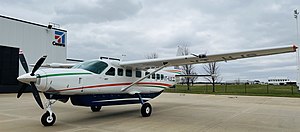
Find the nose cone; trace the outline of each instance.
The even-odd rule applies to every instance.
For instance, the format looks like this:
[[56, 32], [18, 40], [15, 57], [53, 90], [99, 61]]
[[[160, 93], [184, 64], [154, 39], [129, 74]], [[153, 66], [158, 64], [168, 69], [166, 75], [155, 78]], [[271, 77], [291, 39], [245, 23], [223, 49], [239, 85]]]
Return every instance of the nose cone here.
[[24, 83], [30, 84], [30, 82], [36, 82], [37, 80], [36, 76], [32, 76], [28, 73], [29, 74], [24, 74], [18, 77], [17, 80]]

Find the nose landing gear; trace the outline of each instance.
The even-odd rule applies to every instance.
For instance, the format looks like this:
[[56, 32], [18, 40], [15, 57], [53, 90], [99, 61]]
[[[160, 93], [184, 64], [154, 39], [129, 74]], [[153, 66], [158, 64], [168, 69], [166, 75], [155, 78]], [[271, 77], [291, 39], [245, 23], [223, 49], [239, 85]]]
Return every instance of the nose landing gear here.
[[52, 112], [51, 105], [52, 105], [58, 100], [52, 100], [50, 98], [46, 104], [46, 107], [47, 111], [42, 115], [41, 119], [41, 123], [45, 126], [51, 126], [55, 123], [56, 119], [56, 115]]

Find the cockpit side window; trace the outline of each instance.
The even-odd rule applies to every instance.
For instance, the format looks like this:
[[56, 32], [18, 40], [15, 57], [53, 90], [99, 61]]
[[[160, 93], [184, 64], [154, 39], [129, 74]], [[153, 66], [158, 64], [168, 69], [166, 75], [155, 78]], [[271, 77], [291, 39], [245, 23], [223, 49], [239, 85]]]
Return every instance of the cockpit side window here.
[[104, 62], [97, 60], [91, 60], [93, 61], [88, 61], [81, 63], [78, 64], [72, 67], [74, 69], [84, 69], [94, 73], [99, 74], [103, 72], [103, 70], [105, 70], [108, 66], [108, 64]]
[[111, 67], [105, 74], [107, 75], [114, 76], [115, 76], [115, 68]]

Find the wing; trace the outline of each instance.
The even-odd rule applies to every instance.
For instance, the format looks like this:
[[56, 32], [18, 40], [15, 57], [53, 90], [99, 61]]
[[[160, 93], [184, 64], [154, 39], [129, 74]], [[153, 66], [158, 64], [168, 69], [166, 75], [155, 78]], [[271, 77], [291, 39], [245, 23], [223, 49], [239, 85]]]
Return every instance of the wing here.
[[203, 55], [195, 55], [179, 56], [167, 58], [148, 59], [142, 60], [130, 61], [126, 61], [120, 62], [120, 65], [124, 67], [141, 69], [155, 67], [159, 67], [167, 64], [169, 66], [175, 66], [188, 64], [192, 64], [207, 63], [212, 62], [227, 61], [239, 59], [255, 57], [271, 55], [280, 54], [284, 53], [295, 52], [298, 47], [295, 45], [291, 46], [285, 46], [281, 47], [271, 48], [262, 49], [245, 51], [228, 53], [221, 54]]

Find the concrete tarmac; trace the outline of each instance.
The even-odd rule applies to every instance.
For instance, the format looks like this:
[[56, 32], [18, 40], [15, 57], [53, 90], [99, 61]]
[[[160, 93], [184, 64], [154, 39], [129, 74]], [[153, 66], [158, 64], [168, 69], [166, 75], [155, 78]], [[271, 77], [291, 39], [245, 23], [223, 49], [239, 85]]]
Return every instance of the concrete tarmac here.
[[132, 105], [112, 106], [103, 107], [100, 112], [93, 112], [87, 107], [82, 107], [72, 106], [70, 102], [66, 103], [56, 102], [53, 106], [53, 110], [57, 117], [56, 123], [50, 127], [44, 127], [40, 122], [40, 117], [45, 111], [39, 108], [33, 98], [31, 93], [26, 93], [19, 99], [16, 98], [16, 94], [0, 94], [0, 132], [14, 131], [47, 132], [61, 131], [62, 132], [94, 132], [98, 131], [107, 132], [122, 132], [127, 131], [131, 132], [142, 131], [159, 131], [168, 132], [181, 131], [210, 132], [227, 131], [231, 132], [252, 131], [300, 131], [300, 98], [265, 97], [247, 96], [221, 95], [205, 95], [169, 93], [164, 93], [156, 99], [150, 101], [153, 108], [153, 112], [151, 116], [146, 118], [141, 116], [139, 104]]

